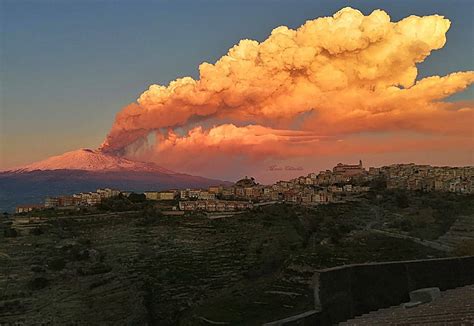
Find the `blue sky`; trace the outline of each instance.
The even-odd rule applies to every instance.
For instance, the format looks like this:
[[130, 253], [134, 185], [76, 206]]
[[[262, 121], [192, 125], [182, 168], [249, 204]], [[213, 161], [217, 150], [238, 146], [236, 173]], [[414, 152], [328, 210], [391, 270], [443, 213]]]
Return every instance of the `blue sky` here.
[[[198, 65], [204, 61], [213, 63], [241, 38], [264, 40], [273, 28], [283, 24], [295, 29], [309, 19], [331, 15], [338, 10], [349, 5], [367, 14], [376, 9], [385, 9], [395, 21], [410, 15], [440, 14], [450, 19], [452, 24], [447, 36], [447, 43], [444, 48], [434, 53], [420, 66], [420, 77], [473, 69], [474, 27], [472, 17], [474, 2], [469, 0], [457, 1], [272, 1], [108, 1], [100, 0], [90, 1], [54, 0], [44, 1], [0, 0], [0, 69], [1, 123], [0, 127], [1, 147], [0, 168], [26, 163], [77, 148], [99, 146], [112, 124], [115, 114], [125, 105], [133, 101], [152, 83], [165, 84], [178, 77], [187, 75], [197, 77]], [[472, 86], [467, 92], [456, 95], [454, 99], [474, 99]]]

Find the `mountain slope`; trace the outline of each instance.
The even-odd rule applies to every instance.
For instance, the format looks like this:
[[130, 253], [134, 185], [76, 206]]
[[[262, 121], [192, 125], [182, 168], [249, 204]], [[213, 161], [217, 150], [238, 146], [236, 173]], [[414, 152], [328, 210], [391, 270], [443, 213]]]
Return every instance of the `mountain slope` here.
[[40, 170], [62, 170], [66, 169], [71, 170], [98, 171], [127, 171], [156, 172], [168, 174], [174, 174], [175, 172], [163, 168], [153, 163], [134, 161], [120, 157], [107, 154], [97, 150], [85, 149], [81, 149], [73, 151], [67, 152], [61, 155], [51, 157], [47, 159], [17, 168], [11, 169], [10, 172], [22, 172]]
[[21, 204], [39, 203], [43, 202], [45, 197], [63, 195], [83, 192], [94, 191], [98, 188], [109, 187], [124, 190], [140, 192], [150, 190], [157, 190], [191, 188], [206, 188], [212, 185], [229, 185], [229, 182], [174, 172], [163, 168], [153, 163], [138, 162], [92, 150], [82, 149], [56, 156], [31, 164], [6, 171], [0, 172], [0, 212], [7, 211], [12, 211], [15, 206]]

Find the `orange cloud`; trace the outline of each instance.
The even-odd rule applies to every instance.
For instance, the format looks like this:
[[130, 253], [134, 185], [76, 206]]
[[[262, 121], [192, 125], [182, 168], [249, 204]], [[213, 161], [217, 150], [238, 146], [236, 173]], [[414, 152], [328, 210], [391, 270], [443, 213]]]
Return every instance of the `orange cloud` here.
[[310, 153], [309, 147], [313, 146], [326, 137], [321, 137], [310, 132], [290, 130], [278, 130], [256, 125], [250, 125], [243, 127], [238, 127], [232, 124], [225, 124], [205, 130], [201, 127], [192, 128], [185, 136], [180, 136], [171, 131], [164, 135], [158, 134], [158, 140], [153, 150], [161, 155], [168, 156], [175, 156], [181, 154], [188, 155], [193, 151], [204, 153], [209, 156], [211, 152], [218, 152], [224, 154], [244, 154], [257, 159], [264, 157], [280, 157], [284, 158], [290, 156], [308, 154]]
[[432, 135], [426, 136], [388, 133], [382, 137], [376, 137], [369, 135], [350, 136], [338, 138], [334, 137], [323, 137], [307, 131], [281, 130], [255, 125], [240, 127], [230, 124], [224, 124], [205, 131], [201, 126], [192, 129], [184, 135], [180, 135], [174, 132], [158, 133], [156, 143], [143, 151], [133, 154], [140, 159], [152, 160], [164, 166], [171, 166], [182, 171], [207, 173], [214, 176], [216, 172], [223, 173], [229, 170], [240, 170], [243, 165], [259, 169], [267, 165], [286, 159], [304, 158], [310, 165], [321, 157], [336, 156], [342, 154], [363, 156], [369, 154], [381, 154], [403, 152], [436, 151], [444, 151], [454, 148], [467, 152], [474, 151], [474, 145], [469, 138], [455, 136], [447, 137]]
[[[411, 131], [430, 134], [439, 133], [456, 137], [472, 137], [471, 123], [474, 117], [474, 107], [471, 102], [458, 105], [441, 101], [465, 89], [474, 82], [474, 71], [459, 72], [443, 76], [432, 76], [417, 81], [417, 64], [424, 61], [431, 52], [444, 46], [450, 21], [441, 16], [435, 15], [422, 17], [410, 16], [398, 22], [391, 22], [387, 13], [377, 9], [367, 16], [352, 8], [344, 8], [332, 16], [308, 21], [296, 30], [281, 26], [273, 30], [268, 38], [262, 42], [243, 39], [214, 64], [204, 63], [199, 66], [200, 78], [183, 77], [171, 82], [168, 86], [152, 85], [137, 100], [118, 113], [114, 124], [101, 148], [105, 151], [122, 151], [153, 132], [158, 131], [154, 157], [176, 155], [204, 148], [208, 151], [224, 151], [259, 157], [272, 156], [312, 155], [322, 151], [320, 135], [330, 135], [336, 138], [362, 132]], [[209, 119], [216, 121], [231, 121], [238, 125], [253, 123], [249, 126], [239, 128], [230, 123], [206, 130], [202, 127], [193, 129], [184, 137], [178, 136], [175, 130], [179, 128], [188, 129]], [[341, 145], [333, 142], [332, 147], [342, 150]]]

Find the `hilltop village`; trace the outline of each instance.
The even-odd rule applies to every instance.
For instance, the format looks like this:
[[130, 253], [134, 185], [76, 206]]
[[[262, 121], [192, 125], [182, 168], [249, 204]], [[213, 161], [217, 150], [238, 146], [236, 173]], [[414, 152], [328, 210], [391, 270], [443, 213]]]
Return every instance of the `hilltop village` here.
[[[249, 176], [230, 186], [135, 193], [102, 188], [95, 192], [47, 198], [37, 211], [28, 206], [16, 208], [19, 214], [5, 215], [0, 224], [0, 316], [0, 324], [50, 325], [68, 325], [73, 321], [81, 325], [207, 325], [284, 325], [282, 321], [329, 315], [341, 316], [341, 310], [353, 312], [353, 302], [374, 302], [372, 307], [356, 311], [361, 314], [383, 308], [382, 304], [399, 306], [410, 291], [426, 287], [445, 289], [472, 284], [473, 253], [474, 243], [474, 203], [472, 191], [472, 168], [441, 168], [409, 164], [367, 169], [360, 163], [353, 165], [338, 164], [332, 170], [262, 186]], [[351, 313], [342, 315], [347, 319], [353, 317]]]
[[371, 292], [376, 304], [356, 312], [362, 314], [382, 308], [386, 298], [393, 298], [389, 305], [400, 305], [410, 291], [428, 287], [444, 289], [472, 284], [472, 276], [474, 237], [473, 167], [438, 167], [410, 164], [398, 164], [377, 168], [365, 168], [361, 161], [357, 164], [337, 164], [333, 169], [263, 186], [251, 177], [246, 177], [229, 186], [213, 186], [202, 189], [173, 189], [161, 191], [130, 192], [107, 188], [70, 195], [47, 197], [41, 205], [18, 206], [15, 215], [5, 215], [0, 224], [0, 288], [5, 293], [0, 299], [0, 322], [10, 323], [66, 325], [73, 321], [86, 325], [124, 324], [143, 325], [285, 325], [285, 320], [324, 319], [334, 313], [334, 324], [340, 320], [340, 309], [347, 309], [344, 319], [353, 318], [351, 302], [365, 302], [367, 292]]
[[[429, 192], [434, 191], [467, 194], [474, 194], [474, 167], [434, 167], [429, 165], [401, 164], [365, 169], [361, 160], [358, 164], [353, 165], [339, 163], [333, 169], [310, 174], [287, 181], [279, 181], [271, 185], [261, 185], [253, 178], [246, 177], [238, 181], [233, 186], [212, 186], [207, 189], [192, 189], [157, 191], [146, 191], [140, 195], [147, 200], [172, 202], [176, 203], [171, 209], [178, 211], [206, 211], [211, 212], [238, 211], [250, 209], [255, 205], [264, 205], [279, 202], [285, 202], [306, 205], [314, 205], [341, 202], [357, 198], [357, 196], [372, 189], [396, 189]], [[94, 206], [109, 198], [120, 196], [128, 197], [136, 193], [107, 188], [96, 191], [46, 198], [44, 204], [22, 205], [16, 207], [16, 213], [22, 213], [49, 208], [60, 209], [76, 209], [81, 207]]]

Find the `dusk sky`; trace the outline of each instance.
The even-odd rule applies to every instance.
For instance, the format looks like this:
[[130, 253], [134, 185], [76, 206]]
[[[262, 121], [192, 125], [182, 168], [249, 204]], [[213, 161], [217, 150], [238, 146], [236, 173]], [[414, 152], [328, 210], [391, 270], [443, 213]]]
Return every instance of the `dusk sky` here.
[[[473, 1], [172, 1], [0, 1], [0, 24], [1, 169], [17, 166], [80, 148], [98, 148], [112, 129], [117, 112], [136, 100], [153, 84], [165, 85], [178, 78], [188, 76], [199, 80], [199, 65], [204, 62], [213, 64], [242, 39], [265, 41], [274, 28], [283, 25], [295, 30], [309, 20], [332, 15], [348, 5], [367, 16], [377, 9], [384, 10], [394, 23], [410, 15], [425, 16], [437, 14], [450, 20], [450, 28], [441, 18], [434, 23], [447, 26], [446, 45], [441, 43], [445, 33], [437, 28], [438, 40], [434, 35], [429, 48], [407, 44], [407, 49], [421, 52], [411, 60], [418, 63], [418, 76], [414, 75], [407, 62], [405, 71], [396, 67], [404, 60], [387, 62], [393, 73], [369, 71], [384, 77], [373, 89], [377, 103], [366, 104], [354, 99], [332, 79], [340, 72], [345, 72], [348, 88], [355, 87], [348, 72], [331, 70], [313, 77], [319, 89], [328, 91], [316, 101], [309, 95], [287, 91], [273, 103], [247, 111], [240, 98], [225, 99], [232, 104], [223, 109], [221, 104], [203, 105], [195, 90], [181, 96], [199, 103], [199, 110], [193, 107], [185, 118], [156, 110], [156, 95], [153, 90], [145, 94], [138, 108], [126, 109], [122, 114], [124, 120], [134, 110], [146, 110], [149, 115], [126, 133], [115, 132], [125, 125], [125, 120], [116, 123], [104, 148], [144, 160], [152, 160], [171, 169], [200, 175], [230, 179], [253, 172], [263, 181], [303, 174], [329, 167], [340, 161], [378, 165], [400, 162], [459, 165], [474, 164], [472, 117], [474, 94], [472, 84], [472, 74], [461, 74], [438, 81], [429, 80], [411, 93], [398, 97], [391, 93], [390, 85], [399, 85], [403, 90], [413, 86], [412, 76], [418, 81], [426, 77], [474, 70], [474, 44]], [[162, 131], [161, 147], [143, 149], [142, 132], [172, 127], [174, 132]], [[159, 97], [168, 112], [179, 112], [173, 105], [181, 99]], [[366, 105], [379, 106], [383, 116], [360, 112]], [[269, 171], [272, 165], [303, 168], [299, 171]], [[204, 73], [217, 83], [220, 72], [211, 67]], [[225, 134], [226, 142], [210, 145], [210, 138]], [[448, 98], [432, 93], [445, 86]], [[427, 104], [429, 111], [414, 111], [413, 106]], [[329, 61], [320, 67], [334, 67], [338, 64], [328, 55]], [[417, 32], [431, 38], [431, 30], [421, 28]], [[273, 113], [274, 107], [298, 112]], [[377, 70], [388, 60], [378, 56]], [[353, 111], [343, 111], [343, 106], [353, 102]], [[338, 103], [327, 103], [329, 96], [341, 99]], [[257, 45], [248, 43], [245, 47], [258, 52]], [[314, 141], [325, 145], [307, 147], [306, 143]], [[288, 103], [292, 95], [302, 102]], [[371, 19], [378, 24], [382, 14]], [[315, 111], [301, 109], [309, 104]], [[367, 83], [361, 83], [361, 89], [367, 89]], [[196, 159], [195, 164], [181, 162]], [[209, 162], [199, 161], [199, 154]], [[406, 111], [408, 118], [401, 118]]]

